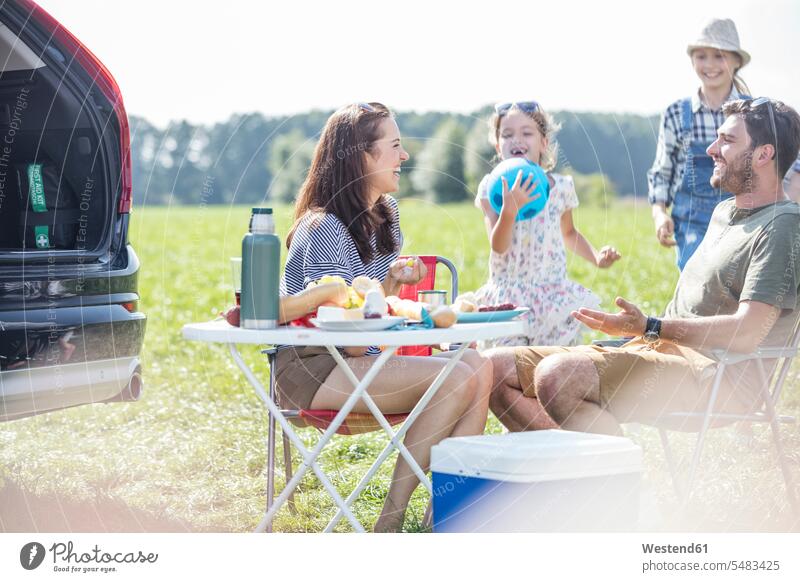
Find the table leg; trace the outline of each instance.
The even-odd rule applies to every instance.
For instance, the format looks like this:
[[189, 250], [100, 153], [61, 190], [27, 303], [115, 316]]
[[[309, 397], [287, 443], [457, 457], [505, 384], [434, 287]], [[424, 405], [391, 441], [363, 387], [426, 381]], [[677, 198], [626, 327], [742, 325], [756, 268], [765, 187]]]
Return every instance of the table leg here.
[[[267, 494], [266, 511], [268, 512], [273, 504], [274, 494], [275, 449], [276, 423], [275, 417], [272, 413], [268, 412], [268, 463], [267, 486]], [[274, 376], [271, 368], [270, 372], [269, 397], [274, 400], [275, 388]], [[265, 526], [268, 533], [272, 533], [272, 521]]]
[[[434, 396], [456, 364], [462, 357], [469, 343], [463, 343], [437, 376], [427, 391], [414, 407], [400, 429], [395, 433], [383, 414], [366, 391], [362, 397], [375, 418], [390, 437], [390, 441], [345, 501], [348, 507], [354, 502], [395, 447], [404, 458], [423, 484], [432, 494], [432, 486], [424, 471], [413, 458], [401, 440], [410, 428], [414, 421]], [[340, 510], [326, 527], [325, 532], [331, 532], [345, 514]], [[348, 365], [345, 372], [351, 382], [358, 383], [357, 378]], [[339, 353], [334, 357], [342, 360], [341, 366], [347, 366]]]
[[[287, 482], [292, 478], [293, 470], [291, 452], [291, 444], [288, 437], [285, 433], [282, 433], [283, 439], [284, 473], [284, 481]], [[296, 514], [296, 509], [294, 497], [294, 493], [290, 493], [288, 500], [290, 511], [294, 514]]]
[[231, 343], [229, 349], [233, 359], [269, 410], [270, 414], [280, 423], [282, 428], [303, 457], [303, 461], [297, 472], [286, 485], [281, 493], [259, 523], [256, 531], [264, 531], [282, 505], [297, 486], [307, 470], [311, 468], [337, 505], [357, 531], [364, 532], [363, 525], [358, 521], [316, 461], [323, 448], [334, 435], [371, 382], [391, 355], [391, 353], [382, 353], [337, 414], [312, 451], [308, 451], [276, 404], [267, 394], [262, 384], [240, 356], [235, 344]]

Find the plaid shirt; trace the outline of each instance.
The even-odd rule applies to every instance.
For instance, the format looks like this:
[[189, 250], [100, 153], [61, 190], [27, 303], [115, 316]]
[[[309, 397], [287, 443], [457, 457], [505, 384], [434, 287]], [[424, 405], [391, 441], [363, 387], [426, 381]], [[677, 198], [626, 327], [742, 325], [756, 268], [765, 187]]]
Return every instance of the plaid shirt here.
[[[680, 142], [681, 134], [682, 98], [669, 106], [663, 115], [659, 135], [656, 156], [653, 166], [648, 172], [648, 199], [650, 204], [663, 203], [668, 207], [673, 203], [674, 197], [682, 181], [686, 158], [686, 151]], [[691, 136], [693, 142], [699, 141], [705, 143], [713, 142], [717, 137], [717, 129], [723, 124], [725, 117], [721, 108], [717, 111], [710, 110], [700, 99], [698, 90], [691, 98], [693, 121]], [[793, 173], [800, 173], [800, 155], [788, 172], [785, 178], [784, 187], [787, 185]], [[740, 95], [734, 87], [726, 101], [739, 99]]]
[[[686, 152], [681, 142], [682, 127], [681, 118], [682, 98], [669, 106], [663, 116], [659, 134], [655, 161], [648, 173], [648, 199], [650, 204], [663, 203], [668, 207], [672, 204], [675, 195], [682, 181], [686, 158]], [[691, 138], [693, 142], [711, 143], [717, 139], [717, 129], [723, 124], [725, 117], [721, 108], [716, 111], [711, 110], [700, 100], [699, 90], [691, 97], [691, 106], [693, 111]], [[740, 99], [740, 94], [733, 87], [726, 101]]]

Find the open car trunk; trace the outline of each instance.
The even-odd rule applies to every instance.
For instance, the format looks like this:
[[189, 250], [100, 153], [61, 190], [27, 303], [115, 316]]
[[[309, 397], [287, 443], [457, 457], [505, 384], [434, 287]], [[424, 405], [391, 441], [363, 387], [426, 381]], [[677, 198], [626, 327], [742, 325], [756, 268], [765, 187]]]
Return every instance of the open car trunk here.
[[120, 186], [120, 128], [112, 106], [75, 57], [67, 53], [30, 20], [23, 27], [12, 9], [3, 14], [4, 21], [0, 26], [0, 63], [6, 63], [0, 74], [0, 271], [9, 276], [7, 266], [24, 264], [36, 271], [36, 265], [101, 262], [109, 265], [118, 251], [124, 247], [124, 227], [128, 217], [116, 216]]

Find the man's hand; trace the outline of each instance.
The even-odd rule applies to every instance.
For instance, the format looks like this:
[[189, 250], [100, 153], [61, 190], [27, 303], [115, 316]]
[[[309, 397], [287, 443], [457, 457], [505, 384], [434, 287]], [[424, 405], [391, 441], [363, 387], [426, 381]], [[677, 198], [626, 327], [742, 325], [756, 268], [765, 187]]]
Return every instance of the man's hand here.
[[596, 261], [596, 266], [599, 268], [607, 268], [622, 257], [617, 250], [612, 246], [607, 245], [601, 248], [597, 254]]
[[621, 310], [618, 314], [612, 314], [586, 308], [581, 308], [577, 311], [573, 311], [571, 315], [584, 324], [593, 329], [601, 331], [609, 335], [618, 336], [624, 336], [640, 335], [644, 333], [646, 326], [647, 318], [637, 306], [617, 296], [615, 303]]

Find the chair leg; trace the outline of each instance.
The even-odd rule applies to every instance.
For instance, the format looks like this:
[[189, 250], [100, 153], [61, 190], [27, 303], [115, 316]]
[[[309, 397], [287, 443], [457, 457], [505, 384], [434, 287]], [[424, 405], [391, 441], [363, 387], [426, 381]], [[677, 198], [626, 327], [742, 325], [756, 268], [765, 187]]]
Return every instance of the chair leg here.
[[[276, 419], [272, 414], [268, 414], [268, 437], [267, 446], [268, 450], [267, 475], [267, 493], [266, 510], [269, 511], [274, 502], [275, 466], [276, 430]], [[274, 372], [276, 368], [276, 350], [273, 348], [266, 351], [268, 358], [269, 369], [270, 373], [269, 382], [269, 398], [274, 400], [276, 397], [276, 389], [275, 376]], [[265, 532], [272, 533], [273, 522], [266, 523]]]
[[677, 470], [666, 430], [660, 427], [658, 429], [662, 445], [667, 463], [671, 476], [676, 495], [679, 500], [683, 499], [679, 484]]
[[688, 505], [697, 471], [699, 466], [708, 426], [704, 424], [698, 435], [697, 440], [692, 458], [689, 474], [682, 500], [682, 504], [684, 508]]
[[[283, 451], [284, 459], [285, 483], [288, 483], [292, 479], [293, 473], [291, 454], [291, 443], [286, 433], [283, 433]], [[294, 493], [291, 493], [288, 499], [289, 508], [292, 513], [296, 515], [296, 507], [294, 497]]]
[[689, 474], [681, 505], [685, 511], [690, 499], [694, 481], [699, 464], [707, 432], [710, 427], [711, 416], [713, 412], [724, 371], [726, 365], [722, 364], [718, 368], [714, 379], [705, 414], [701, 428], [698, 434], [697, 441], [693, 455]]
[[774, 404], [769, 394], [766, 394], [764, 398], [767, 412], [769, 416], [773, 439], [785, 483], [787, 498], [791, 507], [796, 520], [800, 520], [800, 508], [796, 499], [790, 467], [785, 456], [783, 446], [780, 437], [780, 425], [777, 419]]

